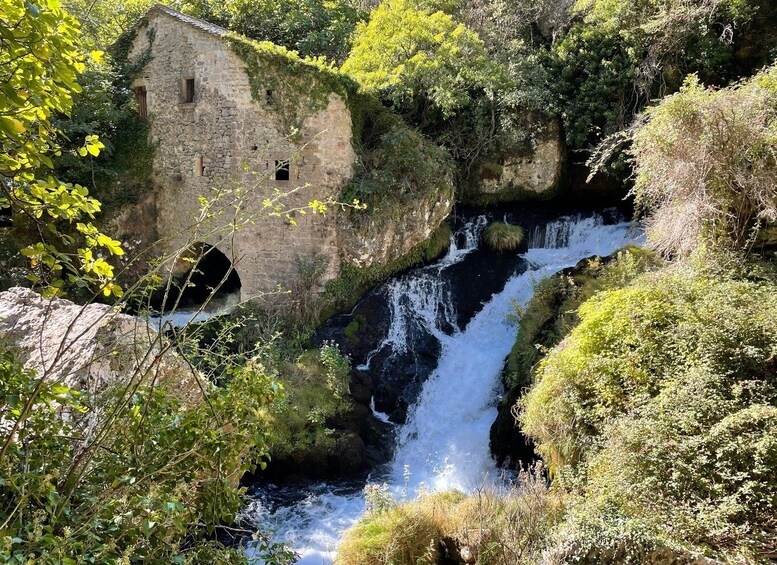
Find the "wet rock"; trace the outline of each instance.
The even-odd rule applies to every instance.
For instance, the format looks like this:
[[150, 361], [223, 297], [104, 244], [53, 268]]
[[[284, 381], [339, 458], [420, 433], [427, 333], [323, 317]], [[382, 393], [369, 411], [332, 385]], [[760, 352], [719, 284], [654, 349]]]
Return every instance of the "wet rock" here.
[[517, 469], [530, 463], [536, 459], [533, 445], [521, 431], [516, 420], [513, 408], [524, 391], [515, 387], [505, 395], [499, 404], [497, 417], [490, 430], [490, 447], [492, 455], [499, 467]]

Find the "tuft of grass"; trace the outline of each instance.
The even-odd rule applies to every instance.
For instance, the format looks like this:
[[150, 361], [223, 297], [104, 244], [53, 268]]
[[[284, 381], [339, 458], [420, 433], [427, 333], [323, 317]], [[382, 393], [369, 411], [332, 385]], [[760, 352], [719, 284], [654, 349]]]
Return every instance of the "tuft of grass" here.
[[447, 562], [476, 562], [482, 565], [512, 565], [536, 563], [552, 532], [563, 516], [565, 505], [561, 496], [547, 488], [544, 467], [539, 462], [535, 467], [522, 471], [512, 486], [484, 486], [468, 496], [456, 491], [420, 495], [416, 500], [383, 506], [370, 512], [347, 532], [338, 550], [336, 565], [414, 565]]
[[525, 236], [524, 230], [520, 226], [501, 222], [494, 222], [487, 227], [483, 234], [484, 240], [489, 247], [494, 250], [500, 252], [517, 251]]

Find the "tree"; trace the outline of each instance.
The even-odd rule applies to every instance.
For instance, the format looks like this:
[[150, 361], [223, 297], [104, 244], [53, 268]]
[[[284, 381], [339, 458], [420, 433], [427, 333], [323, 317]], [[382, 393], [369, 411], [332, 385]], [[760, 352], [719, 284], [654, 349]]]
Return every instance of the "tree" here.
[[185, 12], [219, 24], [233, 31], [254, 39], [268, 41], [299, 52], [303, 56], [322, 56], [339, 64], [347, 57], [351, 44], [351, 38], [357, 23], [366, 17], [366, 13], [349, 0], [194, 0], [182, 6]]
[[[105, 295], [120, 294], [120, 288], [112, 282], [114, 272], [106, 257], [123, 254], [120, 243], [102, 233], [91, 222], [102, 206], [82, 186], [60, 182], [49, 173], [54, 164], [52, 158], [61, 154], [57, 128], [52, 123], [59, 114], [68, 114], [73, 104], [73, 95], [81, 90], [76, 78], [84, 69], [84, 58], [78, 46], [79, 24], [53, 0], [40, 5], [19, 0], [5, 0], [0, 13], [0, 95], [0, 208], [13, 208], [15, 214], [34, 225], [38, 241], [21, 252], [31, 260], [34, 271], [30, 276], [34, 283], [43, 284], [49, 294], [56, 294], [68, 283], [80, 286], [97, 286]], [[98, 156], [103, 146], [96, 136], [87, 136], [83, 145], [77, 149], [77, 154]], [[67, 233], [62, 227], [64, 222], [72, 233]], [[100, 52], [93, 52], [91, 57], [100, 58]]]
[[369, 23], [359, 25], [356, 31], [353, 50], [341, 69], [357, 79], [364, 91], [377, 94], [394, 105], [396, 109], [412, 118], [423, 127], [429, 123], [432, 111], [438, 111], [445, 118], [470, 105], [478, 92], [494, 92], [504, 77], [502, 69], [490, 60], [479, 36], [445, 12], [426, 7], [421, 7], [409, 0], [386, 0], [372, 13]]
[[[154, 3], [154, 0], [64, 0], [65, 9], [81, 23], [82, 43], [88, 48], [106, 50], [125, 32], [140, 19]], [[180, 2], [175, 1], [164, 3], [178, 9]]]
[[735, 31], [752, 18], [755, 2], [748, 0], [636, 0], [579, 0], [572, 8], [576, 20], [568, 32], [553, 46], [551, 68], [558, 79], [555, 87], [566, 128], [567, 140], [572, 148], [579, 149], [599, 142], [607, 136], [625, 128], [636, 114], [652, 99], [676, 90], [681, 86], [682, 76], [697, 71], [707, 81], [726, 84], [734, 75], [733, 62]]

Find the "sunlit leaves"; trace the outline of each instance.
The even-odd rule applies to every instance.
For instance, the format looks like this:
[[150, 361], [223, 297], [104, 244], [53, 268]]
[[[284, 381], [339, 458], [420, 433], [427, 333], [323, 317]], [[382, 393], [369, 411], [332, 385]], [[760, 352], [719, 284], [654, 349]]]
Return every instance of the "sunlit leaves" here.
[[[15, 0], [3, 1], [0, 22], [0, 186], [0, 208], [13, 208], [17, 215], [37, 225], [41, 242], [27, 247], [22, 253], [32, 261], [33, 273], [29, 276], [33, 282], [45, 286], [47, 294], [60, 294], [66, 281], [82, 286], [100, 286], [104, 294], [113, 272], [97, 260], [88, 258], [86, 251], [94, 253], [99, 249], [105, 250], [108, 256], [122, 254], [120, 243], [99, 234], [92, 226], [84, 247], [73, 252], [74, 238], [64, 226], [77, 222], [77, 232], [85, 233], [86, 227], [100, 210], [100, 202], [90, 196], [86, 187], [61, 182], [43, 172], [53, 167], [52, 157], [62, 154], [57, 140], [58, 130], [51, 123], [56, 117], [70, 112], [74, 94], [81, 91], [76, 78], [84, 69], [84, 58], [78, 47], [79, 24], [62, 9], [58, 1], [50, 0], [41, 5]], [[95, 135], [87, 135], [83, 146], [76, 150], [81, 157], [96, 158], [105, 146]], [[98, 60], [101, 54], [95, 51], [91, 56]]]
[[503, 70], [487, 57], [483, 44], [476, 34], [444, 12], [420, 8], [409, 0], [386, 0], [372, 14], [369, 23], [358, 25], [351, 55], [343, 66], [343, 71], [354, 76], [365, 91], [380, 94], [402, 107], [406, 107], [419, 97], [426, 97], [445, 114], [449, 115], [471, 103], [471, 90], [492, 90], [505, 79]]

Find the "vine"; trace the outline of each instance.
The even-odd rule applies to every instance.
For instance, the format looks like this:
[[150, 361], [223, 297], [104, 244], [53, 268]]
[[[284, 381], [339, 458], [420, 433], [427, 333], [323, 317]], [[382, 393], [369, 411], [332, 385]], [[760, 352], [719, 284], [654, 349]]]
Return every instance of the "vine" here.
[[320, 59], [302, 58], [295, 52], [267, 41], [259, 42], [231, 32], [226, 35], [227, 41], [233, 51], [245, 64], [245, 70], [248, 76], [253, 100], [265, 106], [275, 113], [281, 123], [284, 134], [295, 142], [300, 140], [302, 127], [306, 118], [315, 113], [325, 110], [329, 102], [329, 97], [332, 93], [340, 95], [346, 102], [357, 92], [357, 86], [354, 81]]

